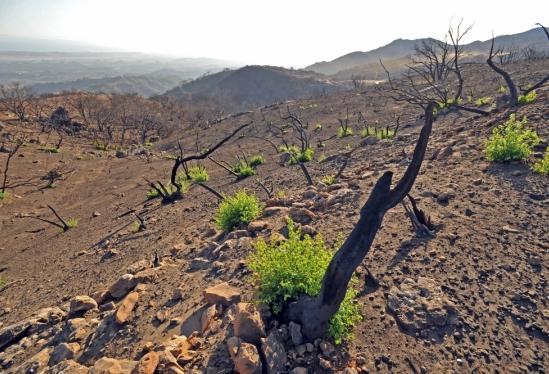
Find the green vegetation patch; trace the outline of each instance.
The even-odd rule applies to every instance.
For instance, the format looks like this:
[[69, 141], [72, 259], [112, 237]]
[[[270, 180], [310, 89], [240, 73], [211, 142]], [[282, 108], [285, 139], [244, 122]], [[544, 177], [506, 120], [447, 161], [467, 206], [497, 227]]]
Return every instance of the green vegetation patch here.
[[[288, 219], [288, 227], [289, 233], [288, 240], [267, 242], [261, 238], [255, 243], [255, 252], [248, 258], [248, 265], [253, 272], [254, 280], [258, 288], [258, 299], [264, 304], [270, 307], [274, 314], [280, 314], [289, 303], [295, 301], [302, 295], [307, 295], [314, 297], [319, 294], [323, 277], [333, 256], [333, 251], [327, 247], [320, 236], [313, 239], [308, 235], [302, 236], [301, 232], [295, 228], [292, 221]], [[361, 320], [360, 309], [355, 300], [357, 293], [353, 285], [347, 292], [339, 310], [330, 321], [329, 334], [337, 344], [352, 337], [352, 327]]]
[[542, 175], [549, 176], [549, 149], [546, 149], [545, 154], [544, 152], [544, 157], [533, 165], [533, 170], [537, 173], [541, 174]]
[[236, 192], [233, 196], [225, 197], [219, 206], [215, 216], [216, 225], [223, 231], [228, 232], [240, 226], [246, 225], [261, 214], [263, 207], [258, 198], [252, 193], [251, 194], [243, 190]]
[[503, 124], [493, 129], [492, 134], [486, 143], [486, 152], [487, 158], [491, 161], [505, 162], [515, 160], [522, 160], [528, 157], [532, 152], [533, 147], [540, 143], [540, 138], [534, 130], [526, 129], [527, 118], [525, 117], [521, 120], [516, 120], [515, 114], [511, 114], [508, 120]]

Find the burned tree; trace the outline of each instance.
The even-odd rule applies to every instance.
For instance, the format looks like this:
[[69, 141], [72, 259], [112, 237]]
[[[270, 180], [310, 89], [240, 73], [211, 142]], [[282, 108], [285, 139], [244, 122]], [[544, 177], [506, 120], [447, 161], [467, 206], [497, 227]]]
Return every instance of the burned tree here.
[[[361, 211], [359, 220], [343, 244], [335, 254], [330, 263], [324, 276], [319, 294], [315, 297], [303, 295], [296, 301], [289, 304], [286, 313], [286, 317], [301, 324], [303, 333], [309, 340], [323, 336], [327, 331], [330, 320], [339, 309], [346, 295], [352, 276], [369, 251], [386, 213], [391, 209], [401, 203], [409, 194], [420, 170], [426, 151], [434, 120], [434, 111], [441, 99], [448, 101], [451, 92], [459, 93], [464, 80], [459, 78], [451, 80], [447, 78], [452, 74], [459, 74], [456, 70], [456, 63], [453, 59], [451, 64], [447, 64], [441, 81], [434, 81], [426, 66], [410, 69], [418, 74], [406, 74], [398, 86], [392, 79], [387, 71], [389, 86], [393, 92], [392, 99], [405, 102], [422, 107], [424, 123], [415, 147], [412, 158], [401, 179], [392, 187], [393, 172], [387, 171], [378, 179]], [[415, 207], [418, 212], [412, 211], [417, 220], [426, 226], [431, 224], [428, 218]], [[460, 37], [453, 34], [453, 44], [458, 45]], [[454, 56], [459, 53], [460, 49], [455, 47]], [[458, 28], [457, 34], [461, 35]]]
[[316, 297], [303, 296], [297, 301], [289, 305], [287, 315], [290, 320], [301, 323], [304, 335], [309, 339], [320, 337], [326, 333], [330, 319], [338, 310], [345, 296], [350, 281], [356, 269], [360, 265], [367, 254], [380, 227], [385, 213], [403, 200], [410, 191], [417, 176], [424, 158], [433, 122], [433, 111], [436, 102], [432, 101], [424, 104], [424, 124], [415, 148], [412, 160], [401, 179], [393, 189], [391, 186], [393, 173], [389, 171], [385, 172], [378, 180], [374, 186], [369, 198], [361, 210], [359, 220], [349, 236], [334, 256], [328, 267], [322, 283], [320, 294]]
[[[169, 203], [179, 199], [182, 197], [183, 185], [178, 180], [178, 169], [181, 167], [184, 171], [186, 177], [190, 179], [188, 164], [190, 161], [199, 160], [204, 160], [227, 142], [242, 130], [250, 125], [253, 122], [249, 122], [240, 126], [216, 144], [205, 151], [184, 157], [183, 147], [179, 144], [180, 155], [175, 158], [171, 171], [170, 183], [175, 187], [175, 192], [170, 192], [159, 180], [155, 183], [147, 181], [152, 188], [161, 196], [164, 203]], [[195, 183], [222, 200], [223, 196], [212, 188], [202, 183]]]
[[8, 185], [9, 181], [8, 172], [9, 172], [10, 164], [12, 157], [18, 152], [19, 148], [23, 145], [23, 141], [21, 140], [17, 140], [14, 146], [10, 149], [3, 147], [2, 148], [7, 150], [7, 158], [2, 171], [3, 175], [2, 185], [0, 189], [0, 192], [3, 196], [5, 193], [7, 188], [11, 186]]
[[403, 74], [403, 78], [398, 87], [394, 84], [388, 71], [380, 59], [380, 64], [386, 73], [390, 87], [395, 94], [405, 98], [409, 102], [415, 104], [423, 104], [432, 100], [436, 103], [435, 109], [442, 111], [462, 110], [488, 116], [489, 112], [480, 109], [468, 107], [461, 104], [464, 80], [460, 64], [460, 59], [463, 52], [462, 40], [471, 29], [470, 25], [463, 30], [461, 21], [456, 28], [450, 26], [447, 32], [447, 42], [435, 41], [431, 43], [426, 43], [416, 49], [416, 55], [412, 59], [407, 71]]
[[[278, 146], [268, 139], [263, 139], [269, 142], [281, 154], [280, 164], [298, 165], [304, 176], [308, 185], [313, 185], [313, 181], [305, 164], [313, 159], [313, 151], [311, 145], [311, 140], [313, 135], [309, 128], [309, 123], [301, 118], [299, 114], [293, 113], [288, 106], [286, 115], [279, 113], [280, 119], [286, 123], [281, 125], [277, 125], [272, 122], [267, 122], [267, 127], [269, 131], [281, 144]], [[287, 134], [291, 134], [298, 145], [287, 139]]]
[[[494, 61], [494, 57], [498, 56], [500, 60], [500, 65], [504, 65], [501, 56], [506, 54], [505, 49], [494, 49], [495, 45], [495, 39], [493, 36], [490, 49], [486, 62], [491, 69], [501, 76], [502, 76], [508, 88], [509, 96], [508, 101], [509, 107], [516, 107], [519, 103], [519, 97], [517, 87], [511, 76], [506, 70], [499, 66]], [[549, 74], [542, 79], [528, 88], [521, 90], [522, 95], [527, 95], [531, 92], [545, 85], [549, 80]], [[540, 24], [538, 24], [546, 34], [549, 40], [549, 33], [545, 27]]]
[[22, 122], [27, 119], [28, 111], [30, 104], [31, 104], [32, 94], [31, 90], [27, 87], [18, 82], [14, 82], [7, 85], [0, 85], [0, 104], [8, 111], [13, 113]]
[[59, 228], [63, 233], [77, 226], [77, 219], [70, 218], [67, 220], [63, 219], [55, 209], [51, 205], [47, 205], [56, 218], [58, 222], [48, 219], [43, 218], [39, 216], [25, 215], [21, 216], [21, 218], [31, 218], [47, 223], [51, 225]]

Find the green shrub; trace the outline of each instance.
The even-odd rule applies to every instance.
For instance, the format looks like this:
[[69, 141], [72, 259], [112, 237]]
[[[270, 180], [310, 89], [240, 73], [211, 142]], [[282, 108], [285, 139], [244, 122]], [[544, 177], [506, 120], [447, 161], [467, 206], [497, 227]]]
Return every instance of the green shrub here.
[[546, 149], [545, 154], [544, 152], [544, 157], [533, 165], [533, 170], [537, 173], [547, 176], [549, 176], [549, 149]]
[[315, 131], [320, 131], [322, 129], [322, 125], [319, 123], [318, 122], [315, 126], [315, 130], [314, 128]]
[[318, 155], [317, 160], [319, 162], [325, 161], [324, 160], [328, 157], [324, 154], [326, 153], [322, 153]]
[[250, 166], [255, 167], [256, 167], [265, 163], [265, 160], [263, 156], [261, 155], [253, 155], [250, 157], [249, 164]]
[[44, 147], [39, 147], [39, 151], [40, 150], [47, 153], [60, 153], [60, 149], [55, 147], [47, 146], [42, 146]]
[[237, 192], [232, 196], [224, 198], [220, 204], [215, 217], [215, 222], [219, 228], [226, 232], [232, 231], [233, 229], [242, 225], [246, 225], [260, 215], [263, 207], [258, 198], [252, 193], [249, 194], [243, 190]]
[[132, 222], [130, 226], [130, 230], [132, 233], [136, 233], [140, 231], [141, 225], [141, 223], [137, 220], [136, 220]]
[[518, 100], [519, 104], [523, 105], [526, 104], [532, 103], [537, 98], [537, 94], [535, 90], [533, 90], [528, 93], [529, 94], [523, 95], [519, 95]]
[[290, 159], [289, 164], [292, 165], [296, 164], [299, 162], [304, 163], [308, 162], [312, 160], [314, 155], [314, 151], [311, 147], [306, 149], [302, 152], [298, 147], [292, 145], [288, 147], [282, 146], [279, 148], [280, 152], [285, 152], [290, 153], [292, 157]]
[[[288, 220], [289, 235], [288, 240], [279, 242], [272, 241], [268, 243], [261, 238], [255, 243], [255, 252], [248, 258], [248, 265], [253, 272], [253, 276], [258, 288], [258, 296], [260, 301], [271, 308], [274, 314], [279, 314], [291, 302], [296, 300], [302, 295], [317, 296], [320, 292], [322, 280], [329, 264], [333, 256], [333, 252], [327, 248], [320, 235], [313, 239], [308, 235], [302, 236], [300, 231], [295, 229], [292, 221]], [[352, 328], [361, 318], [358, 305], [354, 300], [356, 292], [352, 286], [348, 291], [339, 310], [330, 322], [329, 334], [333, 337], [337, 344], [352, 336]]]
[[145, 199], [150, 200], [160, 197], [160, 195], [156, 189], [151, 189], [147, 192], [146, 197], [147, 198]]
[[353, 131], [352, 128], [347, 127], [347, 128], [340, 127], [338, 130], [338, 132], [337, 136], [340, 138], [348, 137], [353, 135]]
[[498, 90], [498, 93], [503, 94], [505, 94], [507, 92], [507, 88], [505, 86], [501, 85]]
[[205, 167], [201, 165], [197, 165], [195, 166], [191, 166], [188, 171], [190, 178], [193, 182], [199, 183], [208, 181], [209, 177], [209, 176]]
[[103, 142], [98, 140], [97, 140], [93, 142], [93, 146], [94, 146], [96, 150], [107, 151], [108, 149], [108, 143]]
[[251, 176], [255, 175], [256, 172], [254, 168], [245, 162], [241, 161], [232, 167], [233, 172], [237, 174], [238, 175], [238, 179], [242, 179]]
[[329, 186], [335, 183], [336, 181], [336, 179], [334, 175], [327, 175], [322, 178], [322, 181], [325, 185]]
[[479, 107], [492, 103], [493, 99], [493, 98], [489, 96], [485, 96], [480, 98], [475, 101], [475, 105]]
[[287, 192], [284, 190], [278, 190], [275, 195], [277, 199], [283, 199], [287, 197]]
[[7, 282], [5, 278], [1, 277], [0, 278], [0, 289], [4, 287], [5, 286]]
[[508, 121], [494, 129], [486, 144], [486, 155], [489, 160], [503, 162], [515, 160], [521, 160], [526, 158], [531, 154], [533, 146], [540, 143], [540, 139], [535, 131], [528, 129], [524, 127], [527, 121], [526, 116], [520, 121], [516, 120], [515, 114], [511, 114]]
[[0, 200], [3, 200], [8, 198], [9, 193], [6, 191], [2, 192], [1, 190], [0, 192]]

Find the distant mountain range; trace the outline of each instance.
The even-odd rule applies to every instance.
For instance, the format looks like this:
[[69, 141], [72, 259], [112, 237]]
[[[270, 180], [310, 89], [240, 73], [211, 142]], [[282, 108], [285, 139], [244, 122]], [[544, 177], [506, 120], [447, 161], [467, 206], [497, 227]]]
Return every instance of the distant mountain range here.
[[30, 86], [33, 92], [37, 94], [52, 93], [59, 93], [69, 91], [82, 91], [97, 92], [120, 93], [137, 93], [143, 96], [148, 97], [161, 94], [174, 87], [181, 81], [180, 77], [175, 75], [156, 73], [157, 74], [139, 75], [129, 75], [92, 79], [86, 78], [70, 81], [46, 83], [39, 83]]
[[[407, 57], [414, 53], [414, 47], [424, 41], [431, 42], [435, 40], [431, 38], [409, 40], [405, 39], [398, 39], [386, 45], [367, 52], [353, 52], [342, 56], [328, 62], [318, 62], [307, 67], [304, 69], [327, 75], [334, 75], [337, 79], [349, 78], [354, 74], [366, 74], [367, 79], [378, 79], [379, 74], [382, 70], [379, 64], [379, 58], [386, 63], [393, 66], [395, 70], [404, 67], [404, 63]], [[536, 28], [521, 33], [510, 35], [503, 35], [495, 38], [496, 45], [499, 47], [511, 47], [522, 48], [530, 46], [540, 50], [549, 50], [549, 44], [546, 36], [540, 28]], [[485, 55], [489, 51], [491, 40], [485, 41], [477, 41], [464, 45], [464, 51], [471, 54]]]
[[202, 99], [214, 99], [229, 108], [241, 110], [287, 100], [324, 94], [340, 90], [340, 86], [333, 83], [316, 73], [270, 66], [247, 66], [234, 70], [226, 70], [184, 83], [169, 91], [164, 95], [187, 101], [198, 101]]

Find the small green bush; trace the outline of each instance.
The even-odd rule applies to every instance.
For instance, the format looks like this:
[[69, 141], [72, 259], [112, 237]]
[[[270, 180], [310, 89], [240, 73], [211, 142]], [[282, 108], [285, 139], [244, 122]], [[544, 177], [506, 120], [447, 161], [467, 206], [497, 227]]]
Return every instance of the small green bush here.
[[533, 170], [537, 173], [547, 176], [549, 176], [549, 149], [546, 149], [545, 154], [544, 152], [544, 157], [533, 165]]
[[0, 289], [4, 287], [5, 286], [7, 282], [5, 278], [1, 277], [0, 278]]
[[478, 107], [484, 106], [492, 103], [493, 99], [493, 98], [489, 96], [485, 96], [480, 98], [475, 101], [475, 105]]
[[353, 131], [352, 128], [347, 127], [347, 128], [340, 127], [338, 130], [338, 132], [337, 136], [340, 138], [348, 137], [353, 135]]
[[261, 155], [253, 155], [250, 157], [249, 164], [249, 165], [255, 168], [256, 167], [265, 163], [265, 160], [263, 156]]
[[299, 162], [304, 163], [309, 162], [313, 159], [314, 155], [314, 151], [311, 147], [306, 149], [302, 152], [298, 147], [292, 145], [288, 147], [282, 146], [279, 148], [280, 152], [285, 152], [290, 153], [292, 157], [290, 159], [289, 164], [292, 165], [299, 163]]
[[156, 189], [151, 189], [147, 192], [146, 196], [147, 200], [151, 200], [160, 197], [160, 195]]
[[226, 232], [232, 231], [235, 228], [242, 225], [246, 225], [260, 215], [263, 207], [258, 198], [252, 193], [249, 194], [243, 190], [235, 193], [233, 196], [227, 197], [221, 202], [215, 216], [215, 222], [219, 228]]
[[507, 92], [507, 88], [505, 86], [501, 85], [498, 90], [498, 93], [503, 94], [505, 94]]
[[537, 96], [537, 94], [535, 90], [533, 90], [528, 93], [529, 94], [523, 95], [519, 95], [518, 100], [519, 104], [523, 105], [531, 103], [536, 100]]
[[[254, 280], [258, 287], [258, 296], [260, 301], [271, 308], [274, 314], [279, 314], [291, 302], [296, 300], [302, 295], [317, 296], [320, 292], [322, 280], [334, 253], [327, 247], [320, 236], [313, 239], [308, 235], [302, 236], [299, 230], [295, 229], [292, 221], [288, 220], [289, 235], [288, 240], [279, 242], [273, 241], [267, 243], [261, 237], [255, 244], [255, 252], [248, 258], [248, 265], [253, 273]], [[352, 286], [348, 291], [340, 308], [330, 322], [329, 333], [334, 339], [338, 345], [345, 339], [352, 337], [352, 328], [361, 318], [358, 305], [354, 300], [356, 292]]]
[[327, 175], [322, 178], [322, 181], [325, 185], [329, 186], [335, 183], [336, 181], [336, 179], [334, 175]]
[[508, 121], [494, 129], [486, 144], [486, 154], [488, 159], [492, 161], [505, 162], [515, 160], [522, 160], [526, 158], [531, 154], [533, 146], [540, 143], [540, 139], [536, 132], [524, 127], [527, 122], [526, 116], [520, 121], [516, 120], [515, 114], [511, 114]]
[[322, 125], [320, 123], [316, 123], [315, 128], [314, 130], [318, 132], [318, 131], [322, 130]]
[[199, 183], [208, 181], [209, 177], [209, 176], [205, 167], [201, 165], [197, 165], [195, 166], [191, 166], [188, 171], [190, 178], [193, 182]]
[[2, 192], [1, 190], [0, 193], [0, 200], [2, 200], [7, 199], [7, 198], [9, 194], [7, 191]]
[[74, 218], [71, 217], [66, 220], [66, 223], [69, 229], [70, 229], [74, 228], [78, 226], [78, 219]]
[[97, 140], [93, 142], [93, 146], [94, 146], [96, 150], [107, 151], [108, 149], [108, 143], [103, 142], [98, 140]]
[[243, 179], [247, 177], [255, 175], [256, 171], [255, 170], [252, 166], [248, 164], [243, 161], [241, 161], [232, 167], [233, 172], [237, 174], [238, 175], [238, 179]]

